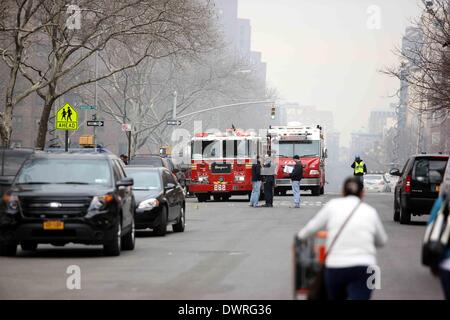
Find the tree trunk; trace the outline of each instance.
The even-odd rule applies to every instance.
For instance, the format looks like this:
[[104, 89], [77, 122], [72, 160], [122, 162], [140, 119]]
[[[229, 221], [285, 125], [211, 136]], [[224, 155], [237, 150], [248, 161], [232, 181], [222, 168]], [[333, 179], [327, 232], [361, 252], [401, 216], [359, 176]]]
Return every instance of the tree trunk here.
[[48, 129], [48, 123], [54, 102], [55, 102], [55, 85], [49, 85], [49, 90], [45, 98], [44, 107], [41, 115], [37, 138], [35, 147], [39, 149], [45, 149], [46, 140]]

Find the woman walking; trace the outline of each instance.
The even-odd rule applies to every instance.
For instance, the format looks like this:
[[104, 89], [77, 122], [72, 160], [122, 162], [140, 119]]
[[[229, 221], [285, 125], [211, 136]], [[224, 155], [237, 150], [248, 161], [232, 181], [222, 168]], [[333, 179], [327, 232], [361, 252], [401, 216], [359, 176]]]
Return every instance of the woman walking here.
[[326, 246], [327, 250], [324, 279], [329, 300], [342, 300], [346, 299], [357, 300], [369, 300], [373, 289], [368, 277], [372, 277], [369, 267], [376, 265], [376, 247], [381, 247], [387, 242], [387, 236], [376, 210], [367, 204], [361, 202], [364, 194], [362, 181], [356, 177], [350, 177], [345, 181], [343, 189], [343, 197], [329, 201], [318, 213], [297, 235], [301, 240], [315, 235], [319, 230], [326, 230], [328, 234]]

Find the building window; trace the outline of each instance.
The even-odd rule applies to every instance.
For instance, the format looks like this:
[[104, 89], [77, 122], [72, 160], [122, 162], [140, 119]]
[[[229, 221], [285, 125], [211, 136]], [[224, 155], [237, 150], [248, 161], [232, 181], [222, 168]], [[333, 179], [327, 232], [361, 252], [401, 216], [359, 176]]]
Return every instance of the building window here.
[[14, 116], [12, 120], [12, 125], [13, 129], [21, 129], [23, 125], [23, 117], [21, 116]]
[[440, 133], [438, 132], [433, 132], [431, 136], [431, 139], [432, 145], [439, 145], [440, 143]]

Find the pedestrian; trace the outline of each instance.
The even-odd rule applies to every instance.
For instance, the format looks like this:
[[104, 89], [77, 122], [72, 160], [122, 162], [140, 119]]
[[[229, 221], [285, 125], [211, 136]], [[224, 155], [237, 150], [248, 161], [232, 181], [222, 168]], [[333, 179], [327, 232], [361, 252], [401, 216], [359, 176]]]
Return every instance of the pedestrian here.
[[[435, 268], [430, 268], [434, 276], [439, 276], [445, 299], [450, 301], [450, 247], [447, 246], [446, 250], [439, 263], [439, 266]], [[430, 224], [436, 219], [441, 208], [446, 205], [447, 207], [443, 210], [449, 210], [450, 204], [449, 205], [450, 195], [450, 179], [442, 184], [442, 188], [439, 196], [435, 202], [430, 214], [428, 224]], [[450, 165], [447, 167], [450, 168]]]
[[290, 178], [292, 182], [292, 189], [294, 201], [294, 206], [295, 208], [299, 208], [301, 199], [300, 198], [300, 182], [303, 176], [303, 169], [302, 164], [298, 155], [294, 155], [293, 159], [295, 163], [292, 173], [290, 174]]
[[124, 163], [126, 165], [128, 165], [128, 156], [124, 155], [126, 154], [122, 154], [121, 153], [120, 158]]
[[256, 164], [255, 162], [252, 166], [252, 190], [250, 200], [250, 206], [255, 207], [259, 206], [258, 205], [260, 195], [261, 187], [261, 165], [259, 155], [256, 159]]
[[266, 155], [263, 167], [265, 168], [265, 172], [263, 176], [264, 180], [264, 189], [265, 205], [262, 206], [264, 207], [273, 207], [274, 188], [275, 182], [274, 171], [272, 166], [272, 162], [269, 156], [267, 155]]
[[325, 267], [324, 276], [324, 281], [327, 294], [329, 300], [369, 300], [374, 287], [369, 278], [373, 276], [371, 270], [378, 270], [378, 268], [368, 268], [376, 265], [376, 247], [381, 247], [387, 242], [387, 236], [376, 210], [372, 207], [362, 202], [364, 193], [362, 181], [356, 177], [346, 178], [343, 188], [343, 197], [330, 200], [298, 234], [299, 239], [305, 239], [313, 236], [319, 231], [323, 230], [327, 231]]
[[359, 155], [356, 155], [355, 158], [354, 162], [352, 163], [351, 168], [353, 168], [354, 172], [354, 176], [358, 177], [361, 181], [361, 182], [364, 186], [364, 174], [367, 174], [367, 169], [366, 164], [362, 160]]

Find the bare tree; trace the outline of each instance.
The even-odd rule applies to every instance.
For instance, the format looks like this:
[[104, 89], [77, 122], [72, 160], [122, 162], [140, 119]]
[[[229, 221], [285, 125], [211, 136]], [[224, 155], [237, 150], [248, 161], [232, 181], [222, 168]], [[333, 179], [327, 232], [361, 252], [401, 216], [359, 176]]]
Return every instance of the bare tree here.
[[432, 4], [427, 2], [426, 9], [419, 19], [413, 23], [416, 31], [413, 36], [405, 37], [403, 42], [407, 44], [401, 49], [395, 49], [396, 54], [400, 57], [401, 65], [397, 68], [388, 68], [382, 72], [391, 76], [396, 77], [407, 84], [409, 89], [409, 96], [408, 107], [415, 111], [426, 112], [433, 112], [441, 110], [446, 111], [450, 110], [450, 2], [447, 0], [435, 0]]
[[[15, 67], [32, 85], [21, 92], [21, 97], [36, 92], [44, 101], [36, 147], [44, 148], [49, 119], [54, 102], [61, 96], [77, 88], [109, 77], [119, 72], [135, 67], [148, 58], [158, 59], [182, 53], [194, 55], [209, 48], [214, 39], [211, 35], [212, 25], [210, 20], [212, 13], [209, 1], [203, 0], [117, 0], [113, 2], [105, 0], [81, 0], [77, 3], [82, 10], [82, 21], [80, 29], [72, 29], [68, 24], [67, 8], [71, 3], [67, 0], [40, 1], [34, 13], [33, 24], [39, 26], [37, 31], [33, 32], [34, 42], [30, 42], [22, 51], [27, 51], [29, 56], [35, 60], [18, 59]], [[115, 69], [102, 68], [98, 75], [80, 75], [80, 69], [92, 64], [92, 57], [99, 52], [105, 51], [112, 47], [122, 54], [110, 58], [115, 60]], [[43, 43], [46, 45], [48, 55], [46, 59], [37, 59], [31, 53]], [[7, 142], [10, 138], [6, 135], [10, 130], [10, 123], [2, 120], [0, 134], [2, 139]], [[5, 109], [5, 115], [12, 115], [16, 98]], [[7, 1], [12, 9], [18, 11], [16, 1]], [[12, 34], [17, 33], [21, 26], [13, 25]], [[36, 2], [32, 0], [22, 0], [25, 4]]]

